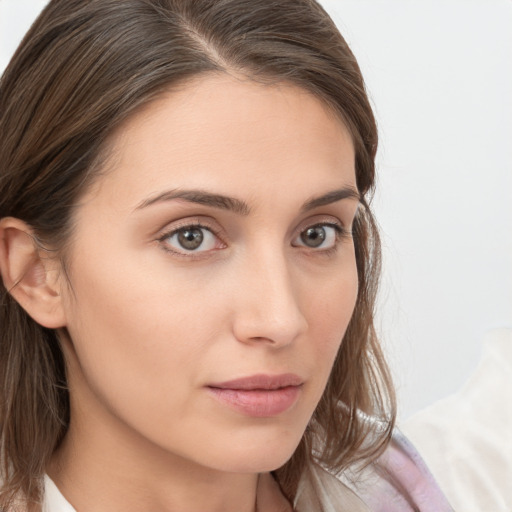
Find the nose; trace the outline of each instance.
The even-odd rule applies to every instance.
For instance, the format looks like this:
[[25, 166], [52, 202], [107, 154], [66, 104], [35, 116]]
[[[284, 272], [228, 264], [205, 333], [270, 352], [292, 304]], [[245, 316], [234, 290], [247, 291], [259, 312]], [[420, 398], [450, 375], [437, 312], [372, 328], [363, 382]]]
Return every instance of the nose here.
[[265, 255], [260, 254], [256, 257], [248, 259], [240, 270], [242, 274], [238, 282], [238, 291], [235, 295], [233, 330], [235, 338], [242, 343], [266, 343], [277, 348], [287, 346], [306, 331], [308, 326], [306, 317], [301, 309], [301, 286], [297, 275], [294, 276], [284, 254], [280, 254], [272, 253]]

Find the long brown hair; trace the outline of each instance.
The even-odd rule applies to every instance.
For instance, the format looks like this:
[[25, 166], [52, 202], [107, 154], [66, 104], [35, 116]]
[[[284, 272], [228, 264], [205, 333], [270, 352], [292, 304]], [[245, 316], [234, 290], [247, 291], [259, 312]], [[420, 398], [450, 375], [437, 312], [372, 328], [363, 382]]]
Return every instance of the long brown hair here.
[[[374, 307], [380, 263], [379, 239], [369, 204], [374, 182], [377, 129], [358, 64], [331, 19], [314, 0], [51, 0], [23, 40], [0, 81], [0, 218], [12, 215], [32, 227], [35, 238], [63, 259], [72, 231], [73, 211], [79, 197], [99, 173], [107, 139], [114, 129], [137, 109], [153, 100], [157, 95], [202, 73], [234, 71], [255, 80], [292, 83], [310, 92], [330, 106], [350, 130], [355, 148], [357, 185], [363, 199], [354, 229], [359, 285], [357, 303], [324, 394], [294, 456], [274, 473], [286, 495], [292, 500], [305, 464], [314, 459], [336, 472], [356, 461], [369, 460], [383, 449], [393, 427], [395, 411], [392, 384], [374, 330]], [[0, 504], [8, 504], [15, 495], [34, 501], [40, 500], [40, 480], [56, 447], [66, 434], [70, 415], [65, 363], [56, 333], [35, 323], [0, 284], [0, 434], [1, 480]], [[369, 415], [379, 421], [367, 421]]]

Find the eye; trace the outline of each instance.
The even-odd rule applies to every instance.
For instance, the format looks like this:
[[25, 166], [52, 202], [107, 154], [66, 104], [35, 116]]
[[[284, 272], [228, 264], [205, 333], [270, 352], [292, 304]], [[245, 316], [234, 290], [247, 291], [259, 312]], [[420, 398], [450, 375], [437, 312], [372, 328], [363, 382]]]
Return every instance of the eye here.
[[304, 229], [294, 241], [292, 245], [297, 246], [303, 246], [314, 249], [329, 249], [335, 247], [338, 238], [342, 233], [342, 227], [334, 224], [317, 224]]
[[209, 228], [199, 225], [189, 225], [174, 230], [160, 238], [160, 240], [168, 250], [184, 254], [192, 252], [198, 253], [220, 248], [222, 245], [214, 233]]

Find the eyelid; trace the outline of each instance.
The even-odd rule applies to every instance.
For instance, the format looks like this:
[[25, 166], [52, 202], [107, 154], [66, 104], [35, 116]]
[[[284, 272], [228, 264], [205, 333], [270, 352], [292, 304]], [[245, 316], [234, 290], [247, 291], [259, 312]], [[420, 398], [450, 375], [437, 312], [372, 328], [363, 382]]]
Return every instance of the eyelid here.
[[175, 235], [181, 230], [188, 228], [204, 229], [212, 233], [212, 234], [221, 244], [223, 248], [227, 246], [221, 229], [212, 222], [205, 218], [193, 217], [195, 218], [179, 219], [181, 220], [169, 224], [164, 228], [162, 228], [156, 238], [156, 240], [161, 246], [163, 250], [179, 257], [190, 259], [195, 259], [207, 256], [210, 253], [218, 249], [213, 249], [202, 251], [187, 251], [184, 248], [182, 252], [176, 249], [172, 248], [167, 244], [165, 244], [165, 240]]
[[[166, 224], [163, 228], [159, 229], [155, 237], [155, 241], [160, 245], [163, 250], [175, 256], [184, 258], [189, 260], [203, 258], [220, 249], [226, 248], [228, 244], [226, 243], [227, 235], [214, 219], [206, 216], [192, 216], [194, 217], [183, 218]], [[215, 238], [220, 242], [221, 247], [202, 251], [188, 251], [184, 248], [182, 252], [169, 246], [169, 244], [165, 244], [165, 240], [171, 237], [181, 230], [186, 228], [198, 228], [210, 231]], [[345, 223], [337, 217], [328, 214], [326, 215], [317, 215], [312, 218], [311, 217], [301, 222], [294, 232], [293, 240], [300, 236], [305, 230], [317, 226], [325, 226], [332, 227], [336, 232], [336, 243], [333, 247], [327, 248], [312, 248], [302, 244], [292, 245], [298, 247], [318, 253], [331, 251], [335, 251], [338, 242], [345, 238], [352, 238], [352, 220], [348, 229]]]
[[[338, 223], [328, 222], [317, 222], [307, 226], [298, 233], [294, 238], [294, 240], [299, 239], [304, 232], [309, 229], [317, 227], [330, 228], [334, 230], [335, 232], [336, 241], [339, 241], [340, 238], [344, 237], [348, 234], [344, 227]], [[319, 246], [318, 248], [313, 247], [309, 247], [303, 243], [299, 243], [295, 245], [299, 247], [304, 247], [310, 249], [314, 251], [319, 251], [327, 249]]]
[[307, 229], [312, 227], [324, 225], [331, 226], [339, 231], [340, 235], [351, 235], [352, 226], [352, 222], [348, 225], [339, 218], [335, 216], [331, 215], [317, 215], [306, 219], [299, 224], [295, 231], [295, 237]]
[[[343, 240], [352, 239], [352, 221], [347, 229], [345, 223], [338, 217], [328, 214], [323, 215], [319, 215], [306, 219], [299, 224], [292, 239], [292, 247], [304, 251], [309, 255], [328, 256], [335, 254]], [[334, 230], [334, 240], [330, 245], [326, 246], [311, 247], [300, 241], [301, 234], [307, 230], [315, 227], [329, 227]], [[297, 239], [300, 242], [296, 243]]]
[[202, 215], [194, 215], [182, 218], [166, 222], [163, 226], [157, 230], [154, 236], [158, 240], [167, 236], [175, 232], [188, 227], [200, 227], [209, 230], [220, 238], [224, 238], [225, 236], [224, 230], [220, 227], [215, 219], [211, 217]]

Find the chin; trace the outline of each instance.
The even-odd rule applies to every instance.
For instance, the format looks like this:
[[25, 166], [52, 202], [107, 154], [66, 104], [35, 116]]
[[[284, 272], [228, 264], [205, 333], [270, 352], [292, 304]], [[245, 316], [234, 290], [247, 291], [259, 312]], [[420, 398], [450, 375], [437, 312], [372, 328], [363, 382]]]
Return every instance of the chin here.
[[213, 465], [218, 469], [223, 471], [237, 473], [261, 473], [273, 471], [281, 467], [291, 458], [302, 438], [302, 433], [296, 433], [288, 432], [285, 434], [271, 438], [264, 436], [256, 436], [251, 440], [238, 441], [233, 439], [229, 445], [223, 449], [219, 445], [220, 451], [215, 454], [211, 454], [216, 461], [212, 461]]
[[293, 454], [294, 450], [281, 454], [270, 453], [248, 454], [246, 457], [241, 453], [238, 458], [224, 460], [216, 469], [230, 473], [236, 473], [240, 474], [251, 473], [264, 473], [273, 471], [278, 469], [284, 465], [289, 460]]

